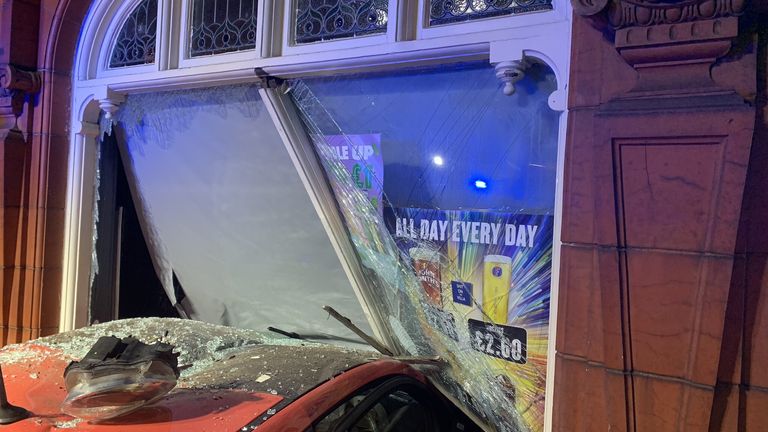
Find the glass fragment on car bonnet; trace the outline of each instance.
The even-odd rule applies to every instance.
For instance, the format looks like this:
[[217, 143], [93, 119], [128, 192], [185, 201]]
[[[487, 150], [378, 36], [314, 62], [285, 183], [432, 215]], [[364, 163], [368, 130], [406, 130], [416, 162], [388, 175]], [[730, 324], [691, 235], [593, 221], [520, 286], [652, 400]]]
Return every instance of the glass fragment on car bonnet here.
[[120, 339], [113, 336], [100, 337], [81, 361], [74, 361], [69, 364], [64, 373], [67, 396], [62, 405], [62, 412], [75, 417], [91, 421], [106, 420], [123, 415], [156, 401], [175, 387], [179, 376], [178, 355], [169, 344], [158, 342], [149, 346], [131, 337]]

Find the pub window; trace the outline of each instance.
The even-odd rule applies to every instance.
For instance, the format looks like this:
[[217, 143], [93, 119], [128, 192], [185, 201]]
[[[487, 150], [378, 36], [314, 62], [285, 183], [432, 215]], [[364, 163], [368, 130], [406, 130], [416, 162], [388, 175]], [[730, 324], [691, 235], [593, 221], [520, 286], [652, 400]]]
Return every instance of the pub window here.
[[155, 54], [157, 23], [157, 0], [144, 0], [138, 4], [128, 17], [119, 32], [110, 57], [109, 68], [116, 68], [155, 63]]
[[533, 12], [553, 9], [552, 0], [430, 0], [430, 11], [429, 25], [437, 25], [453, 23], [478, 19]]
[[[310, 78], [291, 82], [290, 96], [300, 112], [308, 135], [324, 167], [362, 267], [366, 273], [372, 308], [387, 319], [395, 339], [409, 355], [443, 355], [452, 357], [452, 364], [462, 375], [490, 379], [471, 392], [477, 416], [512, 430], [543, 431], [550, 311], [550, 299], [559, 122], [559, 113], [550, 108], [548, 98], [557, 88], [554, 72], [542, 63], [530, 64], [512, 96], [506, 96], [493, 68], [486, 64], [467, 64], [397, 72]], [[463, 390], [452, 387], [449, 380], [442, 383], [461, 400]], [[500, 403], [508, 404], [510, 410], [497, 410]]]
[[196, 57], [254, 49], [256, 44], [257, 10], [257, 0], [193, 0], [191, 15], [189, 51], [190, 57]]
[[383, 34], [387, 32], [388, 12], [388, 0], [297, 0], [295, 11], [295, 43], [300, 44], [377, 34]]

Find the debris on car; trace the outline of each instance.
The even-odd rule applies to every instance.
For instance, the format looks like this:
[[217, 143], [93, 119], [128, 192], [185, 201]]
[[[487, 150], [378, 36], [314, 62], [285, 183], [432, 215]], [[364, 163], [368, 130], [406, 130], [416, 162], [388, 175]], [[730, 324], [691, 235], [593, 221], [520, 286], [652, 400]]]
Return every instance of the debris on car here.
[[173, 346], [167, 343], [157, 342], [150, 345], [132, 337], [120, 338], [113, 336], [100, 337], [81, 361], [72, 361], [64, 371], [65, 384], [68, 394], [62, 405], [62, 412], [78, 418], [94, 421], [107, 420], [130, 412], [156, 401], [175, 387], [179, 376], [178, 359], [179, 354], [173, 352]]

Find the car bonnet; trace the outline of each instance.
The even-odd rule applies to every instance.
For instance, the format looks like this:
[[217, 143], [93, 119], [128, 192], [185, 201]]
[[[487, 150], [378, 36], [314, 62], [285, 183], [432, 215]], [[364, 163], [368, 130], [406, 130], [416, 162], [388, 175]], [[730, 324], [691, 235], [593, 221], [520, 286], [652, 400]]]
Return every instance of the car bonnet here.
[[[50, 431], [67, 430], [90, 431], [237, 431], [258, 419], [266, 419], [309, 390], [344, 371], [378, 357], [374, 353], [269, 337], [257, 332], [234, 329], [191, 321], [160, 319], [135, 319], [109, 323], [3, 348], [0, 355], [9, 401], [30, 411], [31, 417], [2, 428], [9, 431]], [[121, 417], [97, 424], [91, 424], [60, 413], [61, 403], [66, 396], [63, 373], [70, 361], [79, 359], [100, 336], [111, 334], [121, 336], [132, 335], [147, 342], [156, 341], [159, 335], [179, 349], [182, 372], [177, 385], [170, 393], [157, 402]]]

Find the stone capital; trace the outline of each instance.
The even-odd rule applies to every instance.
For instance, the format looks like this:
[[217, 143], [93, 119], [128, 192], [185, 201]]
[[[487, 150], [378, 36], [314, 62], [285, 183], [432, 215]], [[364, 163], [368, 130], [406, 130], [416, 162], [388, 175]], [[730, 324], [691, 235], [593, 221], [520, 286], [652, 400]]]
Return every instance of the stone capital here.
[[15, 124], [16, 118], [20, 116], [23, 111], [23, 106], [27, 96], [36, 94], [40, 91], [41, 85], [41, 78], [38, 72], [22, 70], [10, 64], [0, 66], [0, 116], [4, 117], [1, 123], [0, 128], [13, 127]]
[[733, 41], [739, 34], [739, 16], [747, 7], [746, 0], [571, 0], [576, 13], [591, 19], [594, 25], [613, 35], [615, 48], [625, 61], [637, 71], [637, 80], [634, 87], [621, 99], [625, 99], [624, 107], [644, 105], [653, 106], [663, 99], [668, 109], [695, 105], [731, 105], [744, 103], [732, 90], [719, 87], [711, 77], [711, 66], [730, 51]]
[[668, 24], [675, 24], [740, 15], [746, 8], [747, 0], [571, 0], [574, 11], [581, 16], [601, 17], [615, 29], [630, 27], [643, 27]]

